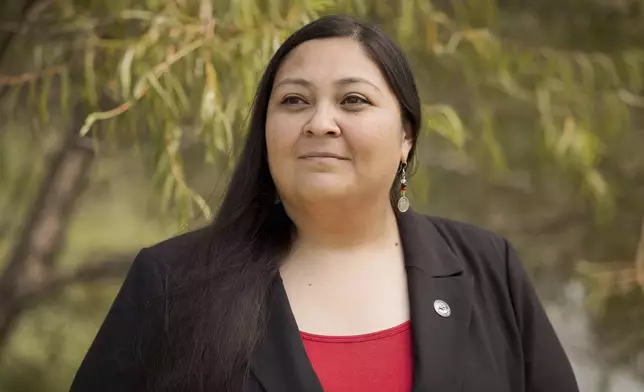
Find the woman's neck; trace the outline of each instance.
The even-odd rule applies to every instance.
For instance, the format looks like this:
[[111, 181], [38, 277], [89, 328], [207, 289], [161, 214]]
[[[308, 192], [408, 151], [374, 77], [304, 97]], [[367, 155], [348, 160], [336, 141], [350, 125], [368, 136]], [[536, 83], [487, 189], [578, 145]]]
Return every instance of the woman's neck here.
[[355, 250], [382, 246], [389, 242], [397, 241], [398, 234], [395, 214], [388, 199], [378, 203], [347, 206], [342, 207], [337, 205], [323, 207], [299, 208], [292, 210], [286, 209], [297, 229], [297, 237], [295, 243], [296, 248], [317, 249], [322, 249], [329, 251]]

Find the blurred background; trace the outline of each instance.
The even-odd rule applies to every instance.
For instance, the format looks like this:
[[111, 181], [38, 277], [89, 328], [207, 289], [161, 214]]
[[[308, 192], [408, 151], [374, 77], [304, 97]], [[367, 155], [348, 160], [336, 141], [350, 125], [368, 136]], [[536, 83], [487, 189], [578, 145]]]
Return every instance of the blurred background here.
[[379, 24], [401, 44], [415, 69], [425, 114], [417, 169], [410, 183], [411, 202], [418, 211], [471, 222], [507, 236], [518, 249], [573, 364], [583, 392], [644, 391], [644, 0], [40, 0], [0, 0], [0, 392], [67, 392], [72, 377], [106, 313], [136, 252], [142, 247], [204, 224], [212, 216], [244, 138], [248, 110], [258, 78], [274, 50], [288, 34], [315, 17], [330, 13], [349, 13]]

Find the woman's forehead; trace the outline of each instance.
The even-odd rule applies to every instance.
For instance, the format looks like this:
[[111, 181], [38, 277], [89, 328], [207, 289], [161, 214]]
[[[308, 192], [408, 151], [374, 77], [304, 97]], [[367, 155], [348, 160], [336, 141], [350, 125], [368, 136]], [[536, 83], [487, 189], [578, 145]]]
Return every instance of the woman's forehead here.
[[286, 79], [296, 79], [307, 80], [312, 84], [325, 83], [334, 83], [340, 80], [353, 79], [365, 79], [378, 86], [387, 85], [378, 67], [366, 53], [360, 43], [350, 38], [324, 38], [305, 42], [294, 49], [284, 60], [278, 70], [275, 80], [276, 87]]

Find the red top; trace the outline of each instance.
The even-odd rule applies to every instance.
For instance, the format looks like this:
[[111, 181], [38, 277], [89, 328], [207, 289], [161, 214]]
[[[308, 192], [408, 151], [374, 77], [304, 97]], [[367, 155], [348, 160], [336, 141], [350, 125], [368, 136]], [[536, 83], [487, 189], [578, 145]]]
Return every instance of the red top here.
[[413, 353], [410, 322], [408, 321], [400, 325], [385, 330], [367, 334], [348, 336], [323, 336], [300, 332], [308, 356], [325, 392], [409, 392], [412, 388]]

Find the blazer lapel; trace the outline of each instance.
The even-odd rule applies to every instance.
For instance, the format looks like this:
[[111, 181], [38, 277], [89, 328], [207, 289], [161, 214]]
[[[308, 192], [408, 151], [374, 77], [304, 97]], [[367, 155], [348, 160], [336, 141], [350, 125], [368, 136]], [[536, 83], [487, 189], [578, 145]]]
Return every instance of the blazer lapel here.
[[[463, 264], [450, 249], [446, 241], [427, 217], [409, 211], [398, 215], [400, 233], [404, 251], [409, 290], [414, 351], [414, 391], [459, 391], [463, 380], [463, 358], [467, 344], [471, 310], [472, 292], [472, 278], [464, 274]], [[443, 304], [434, 301], [443, 301], [449, 308], [449, 313]]]
[[309, 360], [299, 334], [299, 330], [295, 320], [281, 278], [279, 274], [271, 290], [269, 301], [271, 311], [268, 322], [266, 334], [257, 348], [251, 368], [256, 377], [262, 385], [266, 392], [324, 392]]

